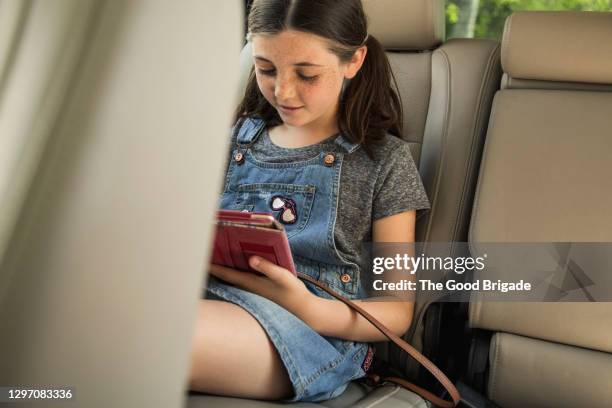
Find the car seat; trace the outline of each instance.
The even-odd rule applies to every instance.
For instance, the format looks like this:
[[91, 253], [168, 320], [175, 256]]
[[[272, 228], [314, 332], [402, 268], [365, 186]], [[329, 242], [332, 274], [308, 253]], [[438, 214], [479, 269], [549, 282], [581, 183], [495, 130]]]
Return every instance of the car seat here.
[[[563, 257], [609, 272], [612, 256], [609, 244], [600, 250], [571, 244], [589, 242], [612, 242], [612, 194], [609, 187], [612, 165], [612, 21], [612, 12], [516, 12], [507, 19], [502, 44], [503, 82], [493, 104], [471, 220], [469, 241], [473, 244], [492, 242], [521, 243], [547, 243]], [[503, 407], [609, 407], [612, 394], [612, 302], [493, 302], [475, 301], [470, 306], [469, 325], [486, 336], [479, 336], [473, 344], [470, 377], [493, 402]]]

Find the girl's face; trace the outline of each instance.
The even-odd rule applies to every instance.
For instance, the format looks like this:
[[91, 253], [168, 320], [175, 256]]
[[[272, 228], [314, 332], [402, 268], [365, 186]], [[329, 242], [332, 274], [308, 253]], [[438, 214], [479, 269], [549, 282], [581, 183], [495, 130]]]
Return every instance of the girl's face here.
[[349, 63], [341, 64], [339, 58], [328, 50], [326, 41], [319, 36], [294, 30], [286, 30], [274, 35], [253, 35], [252, 48], [257, 82], [260, 90], [268, 102], [275, 108], [286, 125], [298, 127], [307, 126], [327, 126], [331, 123], [335, 124], [340, 94], [344, 79], [354, 77], [361, 66], [366, 53], [366, 47], [359, 48]]

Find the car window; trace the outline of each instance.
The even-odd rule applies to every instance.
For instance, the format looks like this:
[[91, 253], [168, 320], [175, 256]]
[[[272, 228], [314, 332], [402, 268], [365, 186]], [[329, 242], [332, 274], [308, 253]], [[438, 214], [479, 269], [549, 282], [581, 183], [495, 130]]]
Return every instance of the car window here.
[[612, 11], [612, 0], [448, 0], [446, 4], [446, 26], [447, 38], [480, 38], [501, 39], [505, 20], [513, 11], [528, 10], [553, 10], [558, 11], [563, 10], [586, 11]]

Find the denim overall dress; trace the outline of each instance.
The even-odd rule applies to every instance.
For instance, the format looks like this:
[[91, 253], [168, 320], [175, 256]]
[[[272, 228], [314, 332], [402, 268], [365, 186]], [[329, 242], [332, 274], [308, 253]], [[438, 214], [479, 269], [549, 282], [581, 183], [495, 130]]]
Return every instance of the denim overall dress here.
[[[234, 129], [237, 134], [227, 173], [224, 191], [220, 201], [220, 208], [272, 213], [285, 227], [297, 271], [308, 275], [324, 283], [337, 293], [347, 298], [358, 298], [362, 293], [360, 286], [359, 267], [343, 259], [336, 248], [333, 235], [336, 216], [341, 169], [343, 157], [357, 149], [358, 145], [350, 143], [340, 135], [335, 139], [335, 152], [321, 152], [318, 156], [301, 161], [284, 163], [263, 162], [254, 157], [250, 149], [264, 131], [266, 123], [259, 118], [247, 118], [241, 126]], [[233, 286], [211, 276], [205, 298], [229, 301], [243, 307], [257, 319], [269, 336], [286, 368], [295, 392], [294, 396], [284, 402], [326, 400], [342, 394], [350, 381], [365, 376], [374, 349], [366, 343], [321, 336], [297, 317], [269, 299]], [[333, 299], [330, 295], [305, 280], [308, 290], [321, 297]]]

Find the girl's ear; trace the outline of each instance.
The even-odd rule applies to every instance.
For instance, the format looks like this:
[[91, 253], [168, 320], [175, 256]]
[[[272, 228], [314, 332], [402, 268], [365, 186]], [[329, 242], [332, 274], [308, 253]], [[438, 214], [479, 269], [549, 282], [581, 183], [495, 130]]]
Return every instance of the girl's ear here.
[[356, 76], [362, 65], [365, 59], [367, 52], [367, 46], [362, 46], [356, 50], [351, 59], [346, 65], [345, 70], [345, 75], [344, 73], [345, 78], [350, 79]]

